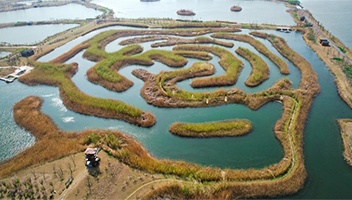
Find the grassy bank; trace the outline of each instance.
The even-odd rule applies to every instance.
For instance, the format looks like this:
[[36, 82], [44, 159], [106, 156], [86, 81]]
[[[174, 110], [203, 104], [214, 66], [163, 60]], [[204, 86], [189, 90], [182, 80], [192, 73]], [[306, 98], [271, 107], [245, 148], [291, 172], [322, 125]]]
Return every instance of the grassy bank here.
[[351, 136], [352, 120], [350, 119], [339, 119], [338, 122], [340, 128], [341, 136], [343, 143], [344, 148], [343, 155], [347, 163], [352, 166], [352, 134]]
[[172, 49], [176, 51], [182, 50], [181, 51], [187, 50], [185, 51], [200, 51], [209, 52], [214, 54], [220, 58], [219, 65], [227, 72], [223, 75], [208, 77], [197, 78], [192, 81], [191, 86], [195, 88], [207, 87], [212, 86], [212, 87], [219, 86], [225, 86], [232, 85], [236, 83], [239, 75], [243, 67], [243, 63], [230, 52], [229, 51], [219, 47], [215, 47], [194, 45], [180, 45], [182, 46], [177, 46]]
[[285, 62], [285, 61], [273, 53], [263, 44], [259, 41], [248, 35], [239, 34], [223, 33], [215, 33], [210, 36], [216, 38], [229, 39], [244, 42], [248, 43], [254, 47], [254, 48], [267, 57], [278, 66], [279, 69], [282, 74], [289, 74], [289, 71], [288, 66]]
[[300, 88], [305, 90], [308, 91], [313, 94], [317, 94], [320, 90], [320, 88], [318, 82], [318, 78], [312, 67], [309, 62], [296, 52], [287, 45], [286, 41], [282, 38], [272, 34], [269, 35], [269, 34], [257, 32], [251, 32], [252, 35], [267, 39], [280, 53], [282, 55], [292, 62], [301, 72], [302, 77], [300, 83]]
[[204, 138], [211, 137], [222, 137], [237, 136], [241, 136], [249, 133], [252, 129], [252, 124], [247, 120], [232, 120], [230, 121], [217, 122], [201, 123], [182, 123], [178, 122], [174, 123], [170, 126], [169, 130], [172, 134], [184, 137]]
[[262, 59], [257, 55], [249, 50], [245, 48], [239, 47], [240, 48], [236, 49], [236, 53], [243, 57], [250, 62], [251, 66], [252, 66], [252, 70], [250, 75], [244, 83], [248, 86], [253, 87], [257, 86], [269, 78], [269, 68], [265, 61]]
[[80, 91], [71, 80], [72, 75], [76, 72], [78, 66], [70, 65], [34, 62], [33, 60], [30, 64], [36, 67], [30, 73], [24, 76], [20, 77], [20, 81], [29, 85], [45, 84], [58, 87], [60, 92], [60, 96], [62, 99], [65, 106], [70, 109], [81, 114], [92, 115], [100, 117], [120, 119], [136, 125], [149, 127], [155, 123], [155, 118], [151, 113], [147, 113], [137, 108], [120, 101], [116, 100], [98, 98], [90, 96]]

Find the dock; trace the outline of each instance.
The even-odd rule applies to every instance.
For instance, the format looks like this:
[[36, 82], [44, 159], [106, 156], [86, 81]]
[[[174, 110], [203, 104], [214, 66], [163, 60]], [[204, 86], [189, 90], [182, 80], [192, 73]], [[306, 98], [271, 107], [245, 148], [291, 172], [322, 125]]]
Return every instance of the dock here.
[[[15, 80], [21, 76], [30, 72], [33, 68], [33, 67], [26, 66], [23, 66], [19, 67], [15, 67], [17, 68], [14, 73], [9, 74], [3, 77], [0, 77], [0, 80], [5, 81], [7, 83], [11, 83], [15, 81]], [[5, 68], [7, 67], [2, 67]]]

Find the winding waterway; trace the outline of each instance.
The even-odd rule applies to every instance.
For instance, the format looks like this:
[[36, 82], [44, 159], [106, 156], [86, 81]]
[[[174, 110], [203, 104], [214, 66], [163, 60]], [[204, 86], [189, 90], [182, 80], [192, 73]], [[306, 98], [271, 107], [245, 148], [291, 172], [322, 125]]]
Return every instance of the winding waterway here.
[[[95, 128], [114, 129], [120, 130], [134, 136], [138, 140], [156, 157], [177, 160], [183, 160], [211, 166], [234, 168], [262, 167], [276, 162], [282, 158], [282, 150], [272, 131], [275, 121], [281, 117], [282, 107], [280, 103], [269, 103], [257, 111], [253, 111], [242, 105], [228, 105], [206, 108], [163, 109], [148, 105], [139, 94], [143, 82], [131, 75], [131, 71], [142, 66], [135, 66], [123, 68], [120, 72], [135, 83], [132, 88], [122, 93], [112, 92], [86, 81], [85, 72], [95, 64], [82, 58], [82, 51], [67, 62], [79, 62], [79, 71], [73, 78], [74, 83], [84, 92], [90, 95], [123, 100], [144, 110], [151, 111], [156, 116], [157, 124], [151, 128], [143, 128], [134, 126], [122, 121], [105, 119], [81, 115], [68, 110], [62, 105], [57, 88], [42, 86], [29, 87], [18, 82], [11, 84], [0, 83], [0, 92], [7, 95], [1, 95], [0, 124], [0, 160], [10, 158], [24, 148], [33, 144], [34, 140], [33, 136], [16, 125], [13, 120], [12, 107], [16, 102], [29, 95], [41, 96], [44, 100], [42, 111], [50, 116], [60, 128], [69, 131]], [[347, 165], [342, 156], [342, 143], [336, 118], [352, 118], [351, 109], [342, 101], [337, 92], [333, 77], [325, 65], [310, 48], [306, 46], [299, 33], [287, 33], [274, 33], [286, 39], [290, 47], [297, 51], [309, 61], [318, 75], [321, 91], [315, 99], [308, 117], [304, 134], [304, 152], [308, 178], [303, 189], [291, 198], [352, 198], [352, 191], [349, 186], [352, 179], [352, 168]], [[181, 138], [171, 135], [168, 131], [169, 125], [175, 121], [192, 122], [202, 122], [231, 119], [242, 118], [251, 120], [255, 128], [248, 136], [236, 138], [190, 139]], [[248, 88], [243, 84], [250, 71], [249, 63], [239, 57], [245, 65], [237, 84], [234, 86], [251, 93], [263, 90], [271, 86], [277, 80], [285, 76], [278, 73], [278, 69], [267, 60], [270, 66], [270, 79], [257, 88]], [[81, 42], [104, 30], [115, 29], [124, 27], [111, 27], [96, 31], [66, 44], [40, 59], [42, 61], [51, 60]], [[291, 73], [288, 77], [296, 88], [300, 78], [300, 72], [289, 63]], [[156, 65], [144, 68], [153, 73], [163, 70], [173, 70], [156, 61]], [[115, 41], [109, 45], [110, 51], [115, 51], [122, 47]], [[250, 47], [248, 45], [235, 41], [235, 48], [229, 49], [232, 53], [238, 46]], [[190, 91], [189, 82], [181, 82], [179, 86]], [[272, 52], [277, 53], [268, 42], [261, 40]], [[211, 61], [219, 71], [220, 71], [216, 57]], [[150, 43], [142, 44], [145, 49], [149, 48]], [[187, 67], [195, 60], [190, 59]]]

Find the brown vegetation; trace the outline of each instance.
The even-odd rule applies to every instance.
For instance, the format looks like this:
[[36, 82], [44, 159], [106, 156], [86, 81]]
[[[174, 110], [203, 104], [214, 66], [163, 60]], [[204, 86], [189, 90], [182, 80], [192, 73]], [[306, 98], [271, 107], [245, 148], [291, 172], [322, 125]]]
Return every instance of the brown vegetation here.
[[344, 148], [344, 150], [343, 154], [345, 159], [348, 164], [352, 166], [352, 127], [352, 120], [350, 119], [339, 119], [338, 122], [340, 129], [342, 139]]
[[141, 126], [149, 127], [155, 124], [155, 117], [150, 113], [144, 112], [139, 109], [117, 100], [96, 98], [88, 95], [80, 91], [71, 80], [72, 75], [76, 72], [77, 66], [73, 64], [69, 65], [61, 65], [49, 63], [44, 63], [32, 62], [31, 64], [35, 66], [31, 73], [25, 75], [20, 77], [20, 81], [29, 85], [45, 84], [48, 85], [57, 86], [60, 92], [60, 96], [65, 106], [70, 109], [81, 114], [92, 115], [100, 117], [119, 119]]
[[257, 86], [269, 78], [269, 68], [268, 66], [263, 59], [260, 58], [260, 57], [249, 50], [241, 47], [239, 47], [236, 51], [236, 52], [250, 62], [252, 69], [250, 76], [244, 83], [248, 86], [253, 87]]
[[189, 45], [184, 45], [180, 46], [176, 46], [173, 50], [177, 51], [181, 50], [192, 51], [203, 51], [212, 53], [221, 58], [220, 59], [219, 63], [226, 72], [226, 74], [212, 77], [201, 78], [197, 78], [192, 81], [191, 86], [195, 88], [207, 87], [226, 86], [235, 84], [240, 73], [243, 67], [243, 63], [230, 52], [222, 48], [218, 47], [201, 46]]

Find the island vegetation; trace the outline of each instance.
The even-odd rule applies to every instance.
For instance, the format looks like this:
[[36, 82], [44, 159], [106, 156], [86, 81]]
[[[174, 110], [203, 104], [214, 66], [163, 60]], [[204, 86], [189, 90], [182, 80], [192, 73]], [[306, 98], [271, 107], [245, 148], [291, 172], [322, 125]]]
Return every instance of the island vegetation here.
[[252, 129], [252, 124], [247, 120], [233, 120], [229, 121], [216, 122], [202, 123], [176, 123], [172, 124], [169, 128], [170, 132], [178, 136], [185, 137], [205, 138], [212, 137], [222, 137], [237, 136], [241, 136], [249, 133]]
[[261, 60], [259, 56], [247, 49], [242, 47], [239, 47], [236, 51], [236, 53], [240, 55], [250, 62], [252, 66], [252, 69], [250, 77], [246, 80], [245, 84], [248, 86], [253, 87], [258, 85], [269, 78], [269, 68], [262, 58]]

